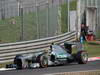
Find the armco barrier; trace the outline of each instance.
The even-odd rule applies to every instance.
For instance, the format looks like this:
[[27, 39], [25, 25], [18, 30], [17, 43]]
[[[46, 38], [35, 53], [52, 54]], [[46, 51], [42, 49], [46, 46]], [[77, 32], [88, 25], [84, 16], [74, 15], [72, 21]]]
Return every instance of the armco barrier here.
[[76, 33], [74, 30], [73, 32], [69, 32], [64, 34], [52, 37], [35, 40], [27, 41], [12, 43], [0, 44], [0, 63], [8, 62], [13, 60], [14, 56], [17, 54], [23, 54], [37, 52], [43, 51], [45, 48], [49, 47], [52, 42], [54, 42], [58, 44], [62, 44], [67, 41], [67, 42], [70, 41], [75, 41], [76, 37]]

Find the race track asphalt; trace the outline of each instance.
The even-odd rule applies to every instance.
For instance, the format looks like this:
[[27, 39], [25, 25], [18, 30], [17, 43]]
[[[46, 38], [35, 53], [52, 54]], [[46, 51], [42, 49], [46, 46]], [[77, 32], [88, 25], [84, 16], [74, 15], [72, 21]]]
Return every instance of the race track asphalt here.
[[74, 63], [62, 66], [58, 66], [45, 68], [29, 69], [19, 70], [5, 71], [0, 71], [0, 75], [42, 75], [54, 73], [67, 72], [77, 71], [81, 71], [94, 70], [100, 70], [100, 61], [92, 61], [94, 62], [89, 62], [86, 64], [82, 64], [84, 65], [80, 64], [82, 65]]

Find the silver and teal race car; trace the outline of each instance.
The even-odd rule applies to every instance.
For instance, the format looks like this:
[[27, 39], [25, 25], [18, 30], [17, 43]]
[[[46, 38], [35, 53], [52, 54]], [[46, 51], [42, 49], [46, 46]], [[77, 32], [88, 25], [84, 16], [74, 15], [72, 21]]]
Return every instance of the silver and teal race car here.
[[[86, 64], [88, 60], [88, 53], [84, 50], [81, 49], [83, 48], [79, 48], [77, 52], [73, 54], [72, 51], [72, 45], [78, 45], [75, 43], [64, 43], [64, 45], [62, 46], [53, 44], [49, 47], [51, 48], [42, 52], [28, 54], [24, 54], [16, 55], [14, 59], [14, 67], [16, 67], [16, 69], [32, 68], [39, 67], [45, 68], [45, 67], [58, 65], [69, 64], [67, 63], [77, 62], [79, 64]], [[7, 67], [9, 67], [8, 65]]]

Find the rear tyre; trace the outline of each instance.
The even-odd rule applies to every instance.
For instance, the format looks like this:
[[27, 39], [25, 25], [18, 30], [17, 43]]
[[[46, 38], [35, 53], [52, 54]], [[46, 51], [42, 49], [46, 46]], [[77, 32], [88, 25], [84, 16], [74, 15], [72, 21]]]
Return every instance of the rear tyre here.
[[16, 65], [16, 69], [22, 69], [22, 61], [23, 60], [19, 59], [20, 55], [17, 55], [14, 59], [14, 64]]
[[78, 64], [86, 64], [88, 60], [88, 53], [85, 51], [81, 51], [77, 53], [77, 60]]

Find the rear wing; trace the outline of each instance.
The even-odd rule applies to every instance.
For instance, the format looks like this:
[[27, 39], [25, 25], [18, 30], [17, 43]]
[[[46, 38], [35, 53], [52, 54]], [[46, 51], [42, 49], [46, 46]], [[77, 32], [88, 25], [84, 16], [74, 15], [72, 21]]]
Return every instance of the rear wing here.
[[65, 44], [64, 42], [64, 47], [72, 52], [72, 47], [75, 46], [76, 46], [78, 52], [79, 51], [83, 51], [84, 49], [83, 44], [79, 42], [66, 42]]

